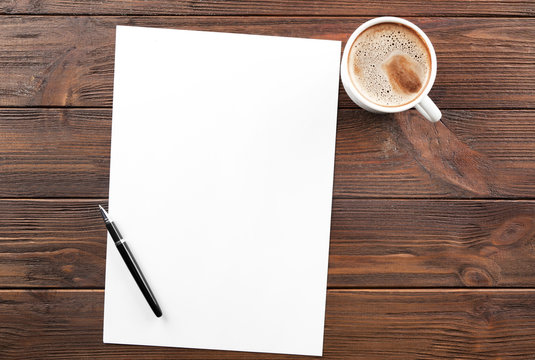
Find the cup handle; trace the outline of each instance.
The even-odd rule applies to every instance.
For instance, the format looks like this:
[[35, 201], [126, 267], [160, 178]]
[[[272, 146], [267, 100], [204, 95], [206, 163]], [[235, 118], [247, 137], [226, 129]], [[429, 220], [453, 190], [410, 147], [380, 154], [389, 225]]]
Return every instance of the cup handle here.
[[430, 96], [425, 96], [420, 103], [415, 105], [415, 109], [419, 112], [428, 120], [432, 122], [437, 122], [441, 119], [442, 115], [440, 110], [435, 104], [429, 97]]

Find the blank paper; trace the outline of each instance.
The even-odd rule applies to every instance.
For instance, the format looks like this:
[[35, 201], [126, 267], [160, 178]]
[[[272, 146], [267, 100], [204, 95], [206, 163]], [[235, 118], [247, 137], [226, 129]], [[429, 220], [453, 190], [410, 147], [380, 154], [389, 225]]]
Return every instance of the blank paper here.
[[150, 309], [109, 237], [107, 256], [104, 325], [104, 342], [309, 355], [321, 355], [323, 342], [339, 78], [340, 42], [336, 41], [118, 26], [116, 40], [109, 205], [109, 211], [137, 260], [163, 311], [163, 317], [157, 318]]

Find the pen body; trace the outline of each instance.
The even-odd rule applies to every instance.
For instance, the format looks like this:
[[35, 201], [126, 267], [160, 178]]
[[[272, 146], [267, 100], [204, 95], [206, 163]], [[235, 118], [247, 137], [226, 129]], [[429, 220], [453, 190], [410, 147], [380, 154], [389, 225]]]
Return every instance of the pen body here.
[[123, 239], [122, 236], [114, 222], [110, 221], [105, 221], [105, 224], [109, 234], [110, 234], [113, 240], [116, 244], [119, 243]]
[[162, 312], [149, 286], [131, 252], [127, 244], [122, 240], [122, 236], [114, 222], [110, 220], [109, 216], [103, 207], [99, 204], [99, 208], [107, 229], [115, 244], [122, 258], [147, 302], [148, 302], [155, 315], [158, 317], [162, 317]]
[[124, 261], [146, 300], [157, 317], [162, 316], [162, 312], [150, 288], [132, 254], [128, 246], [119, 236], [119, 240], [115, 242], [117, 248]]

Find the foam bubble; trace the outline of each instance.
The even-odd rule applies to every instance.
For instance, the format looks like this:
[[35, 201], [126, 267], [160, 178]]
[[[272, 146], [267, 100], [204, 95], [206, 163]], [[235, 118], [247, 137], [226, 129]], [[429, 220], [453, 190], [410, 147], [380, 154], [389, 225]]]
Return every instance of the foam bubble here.
[[[372, 102], [385, 106], [398, 106], [408, 103], [418, 96], [427, 82], [430, 75], [430, 56], [425, 43], [415, 31], [403, 25], [394, 23], [382, 23], [370, 27], [358, 36], [351, 49], [349, 57], [349, 68], [352, 80], [354, 84], [362, 95]], [[396, 86], [396, 82], [392, 80], [392, 73], [385, 70], [385, 66], [393, 56], [400, 56], [406, 57], [414, 76], [418, 77], [422, 85], [417, 92], [407, 92]]]

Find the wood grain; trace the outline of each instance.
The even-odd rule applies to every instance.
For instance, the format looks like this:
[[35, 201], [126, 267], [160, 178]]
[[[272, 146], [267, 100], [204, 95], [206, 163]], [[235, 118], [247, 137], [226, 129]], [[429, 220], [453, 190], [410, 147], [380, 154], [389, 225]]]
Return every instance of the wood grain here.
[[534, 1], [462, 0], [324, 1], [144, 0], [5, 0], [0, 2], [0, 107], [22, 107], [0, 109], [0, 290], [0, 355], [0, 359], [63, 359], [84, 358], [107, 359], [310, 359], [294, 356], [102, 344], [102, 326], [106, 233], [95, 207], [107, 199], [115, 34], [115, 25], [149, 26], [339, 40], [344, 42], [355, 28], [370, 17], [393, 14], [409, 18], [424, 29], [436, 48], [439, 67], [436, 83], [430, 95], [444, 112], [443, 122], [431, 125], [413, 111], [393, 116], [379, 116], [360, 111], [340, 89], [333, 207], [324, 349], [324, 359], [533, 359], [535, 352], [535, 116], [535, 5]]
[[[116, 24], [192, 29], [339, 40], [345, 41], [357, 26], [367, 18], [299, 17], [143, 17], [83, 16], [73, 17], [51, 16], [1, 16], [0, 21], [0, 43], [3, 51], [0, 57], [0, 106], [112, 106], [114, 37]], [[421, 26], [431, 39], [437, 52], [439, 68], [436, 83], [430, 95], [441, 108], [535, 108], [535, 82], [535, 19], [529, 18], [413, 18], [414, 22]], [[344, 92], [340, 91], [340, 106], [356, 108]]]
[[0, 197], [107, 197], [109, 174], [111, 123], [111, 110], [100, 110], [30, 109], [0, 109]]
[[[512, 291], [458, 291], [353, 290], [349, 291], [332, 290], [328, 292], [324, 344], [324, 359], [397, 359], [401, 360], [422, 359], [530, 359], [535, 352], [535, 290]], [[291, 359], [307, 359], [311, 358], [285, 355], [169, 348], [102, 344], [103, 291], [0, 291], [0, 311], [3, 320], [0, 324], [0, 358], [5, 359], [66, 359], [81, 358], [104, 359], [116, 358], [133, 359]]]
[[[444, 111], [443, 122], [433, 125], [412, 111], [395, 116], [374, 115], [361, 110], [339, 109], [335, 171], [334, 197], [385, 197], [525, 198], [534, 198], [535, 187], [535, 111]], [[0, 197], [86, 197], [107, 198], [108, 192], [111, 109], [0, 109]]]
[[91, 201], [77, 200], [62, 201], [58, 200], [0, 200], [0, 287], [103, 287], [104, 282], [106, 230], [101, 219], [98, 218], [97, 204], [106, 202], [95, 200]]
[[511, 201], [399, 200], [338, 199], [334, 201], [331, 224], [331, 239], [329, 269], [329, 287], [468, 287], [535, 287], [535, 202]]
[[340, 110], [337, 135], [334, 195], [345, 197], [433, 197], [504, 198], [533, 197], [532, 185], [535, 175], [535, 130], [532, 113], [521, 111], [443, 111], [442, 122], [431, 124], [414, 111], [402, 113], [395, 116], [375, 115], [362, 111]]
[[331, 0], [331, 1], [270, 0], [264, 1], [246, 1], [228, 0], [224, 1], [208, 0], [181, 1], [169, 0], [146, 1], [136, 0], [120, 1], [114, 0], [105, 2], [94, 0], [73, 1], [57, 0], [7, 0], [0, 3], [0, 13], [9, 14], [87, 14], [148, 15], [152, 14], [175, 15], [334, 15], [348, 16], [379, 15], [415, 16], [474, 15], [506, 15], [527, 16], [535, 14], [535, 7], [532, 1], [513, 1], [481, 0], [468, 2], [459, 0], [449, 1], [438, 0], [422, 1], [411, 0], [407, 1], [396, 0], [392, 1], [378, 0], [372, 2]]
[[[333, 205], [328, 286], [333, 287], [356, 287], [363, 288], [386, 287], [535, 287], [535, 201], [412, 200], [358, 199], [335, 199]], [[106, 232], [96, 208], [104, 200], [0, 200], [0, 287], [32, 287], [63, 288], [104, 287], [104, 281]]]

